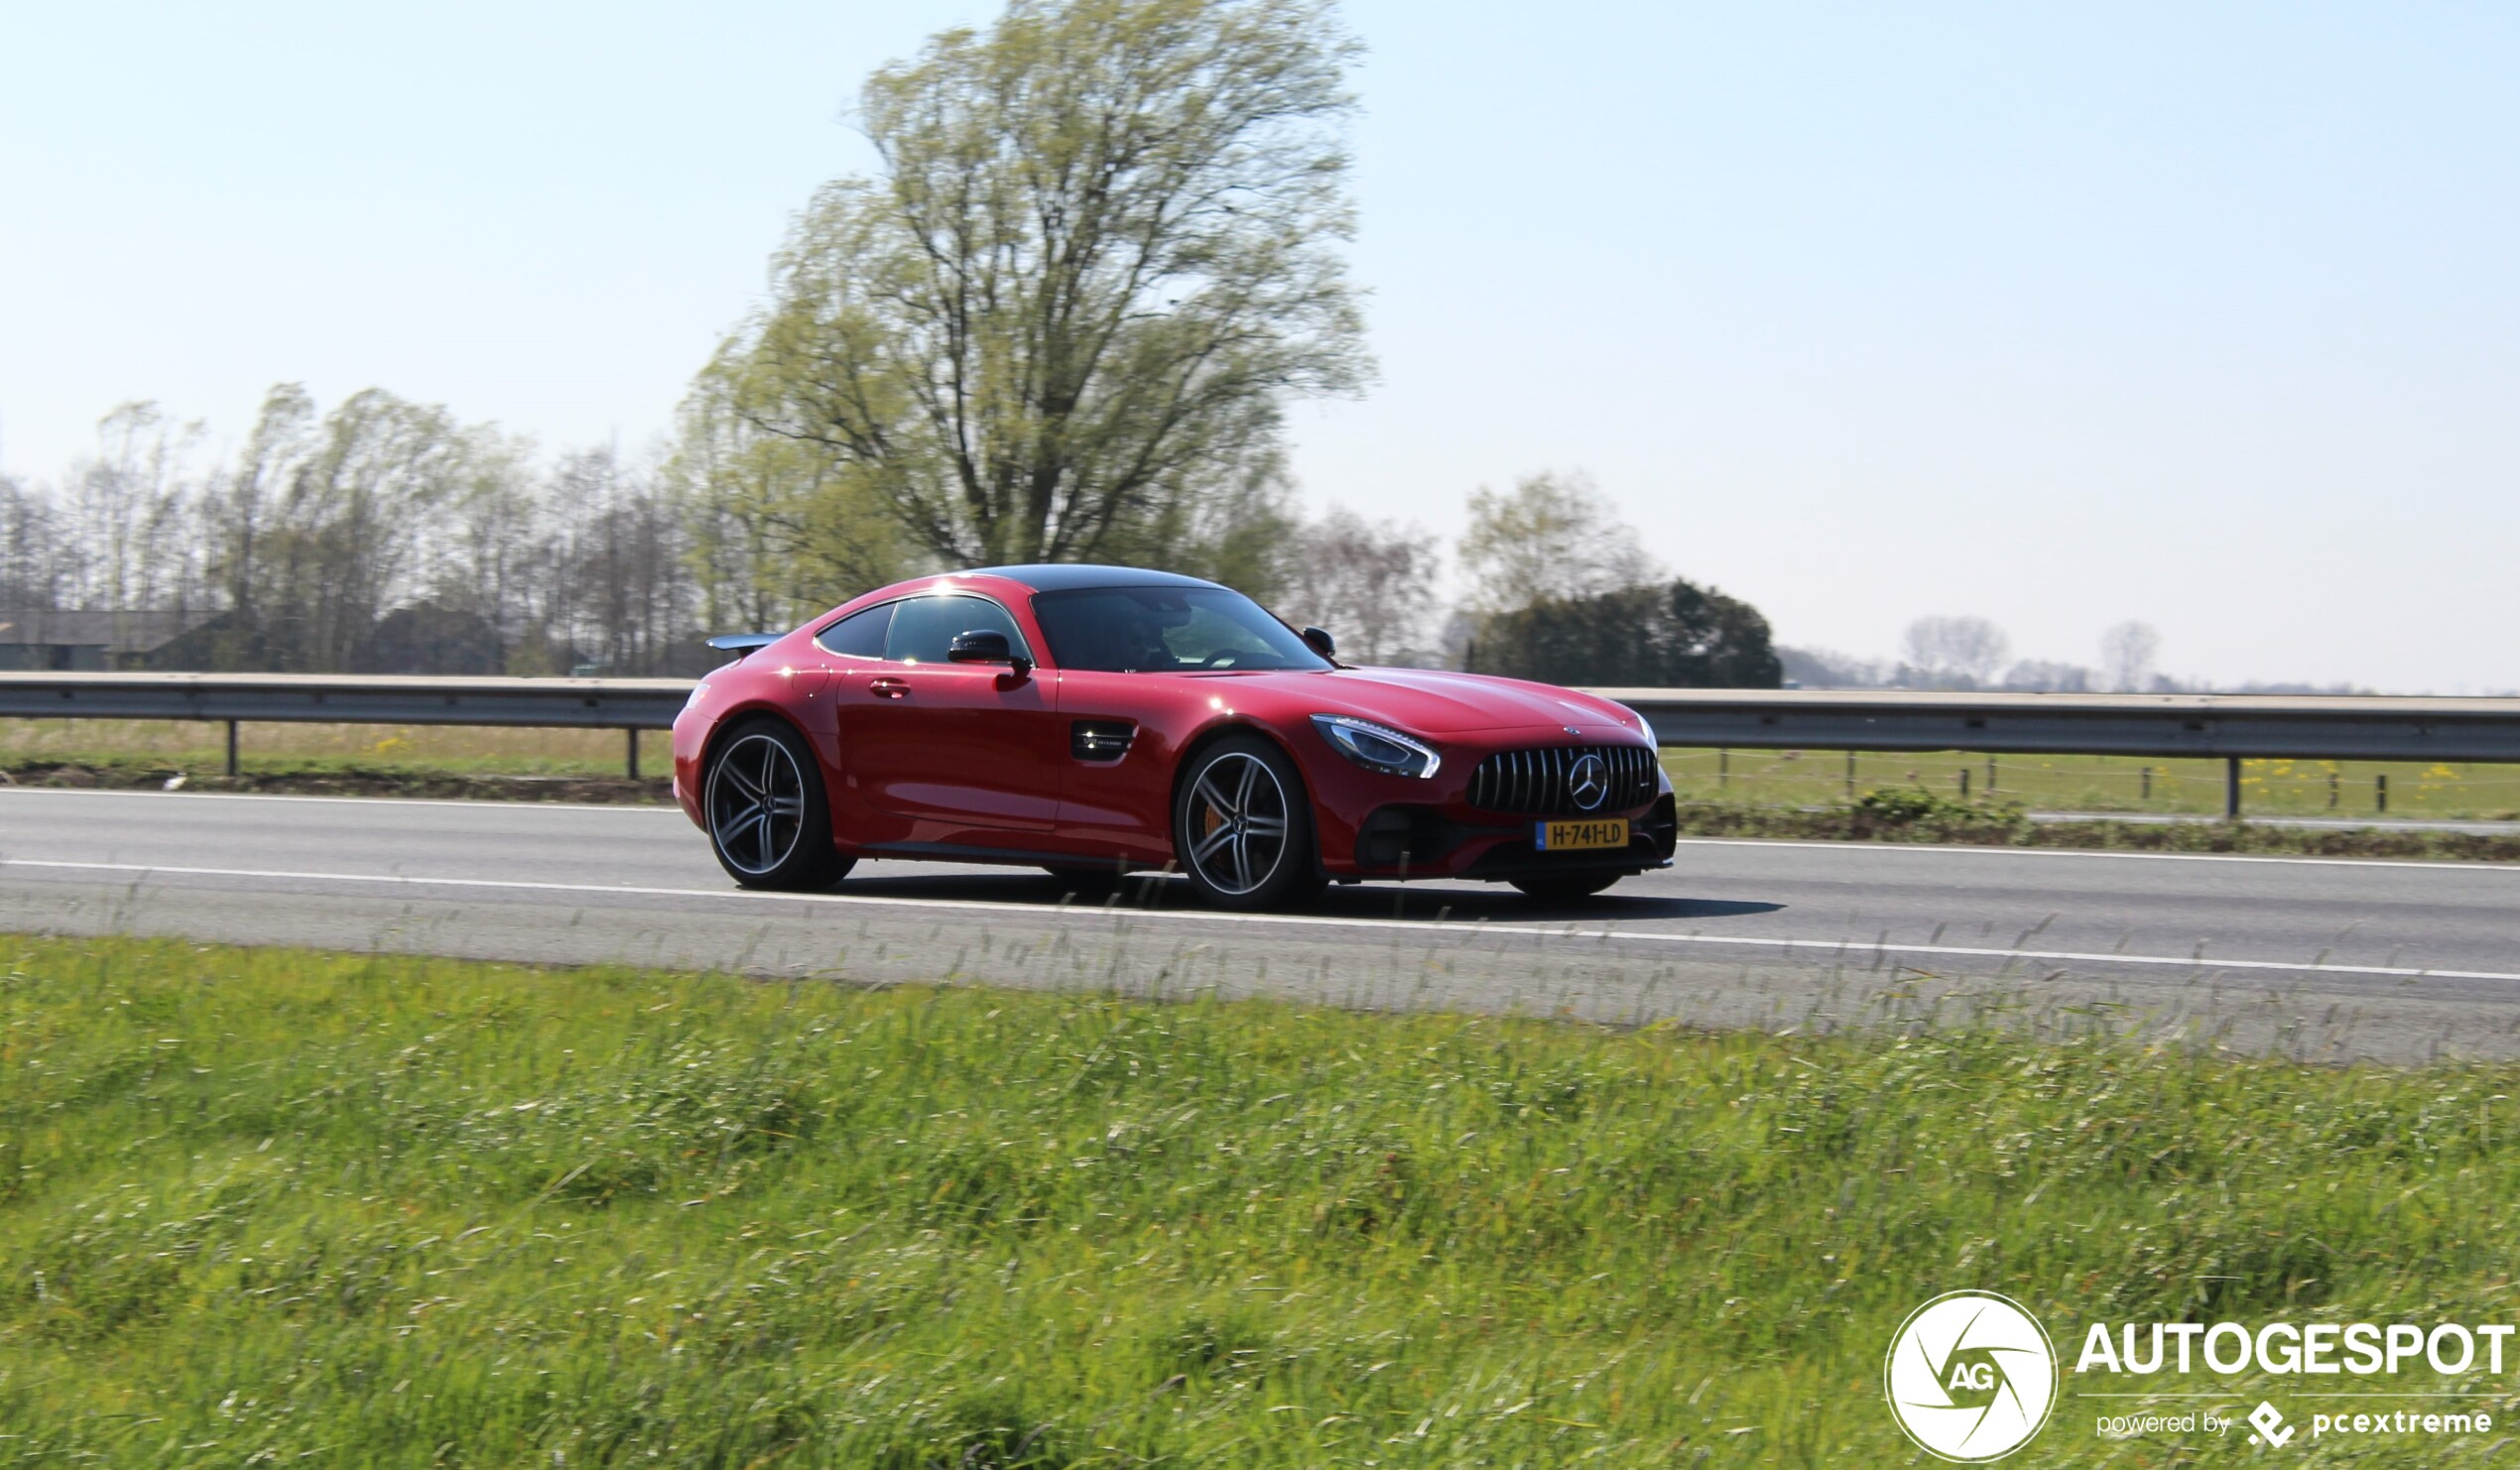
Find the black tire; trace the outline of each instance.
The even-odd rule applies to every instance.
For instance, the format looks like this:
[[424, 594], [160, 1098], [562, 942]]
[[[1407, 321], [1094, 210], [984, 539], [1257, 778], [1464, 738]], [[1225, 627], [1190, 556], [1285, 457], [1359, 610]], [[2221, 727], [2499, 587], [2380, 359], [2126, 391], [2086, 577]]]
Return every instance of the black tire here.
[[1235, 734], [1204, 747], [1182, 773], [1174, 802], [1173, 835], [1177, 862], [1201, 900], [1220, 908], [1249, 911], [1273, 908], [1310, 894], [1320, 886], [1318, 854], [1309, 796], [1293, 761], [1273, 743], [1257, 735]]
[[1603, 892], [1627, 875], [1619, 874], [1571, 874], [1524, 878], [1509, 880], [1512, 885], [1533, 900], [1550, 903], [1572, 903], [1590, 898]]
[[715, 742], [702, 783], [702, 807], [714, 852], [723, 868], [741, 886], [769, 890], [808, 891], [827, 888], [839, 881], [854, 864], [833, 849], [829, 805], [819, 763], [804, 737], [783, 720], [762, 715], [737, 725]]

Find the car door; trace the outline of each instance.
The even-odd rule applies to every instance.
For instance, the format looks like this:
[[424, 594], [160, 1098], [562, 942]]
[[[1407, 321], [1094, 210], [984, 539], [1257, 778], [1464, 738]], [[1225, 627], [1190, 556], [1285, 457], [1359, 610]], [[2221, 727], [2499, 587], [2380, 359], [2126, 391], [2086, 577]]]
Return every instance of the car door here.
[[1056, 821], [1060, 765], [1067, 751], [1059, 739], [1053, 682], [1002, 665], [953, 664], [945, 656], [954, 636], [970, 631], [1000, 631], [1018, 653], [1031, 660], [1029, 641], [1007, 609], [990, 599], [965, 592], [912, 597], [893, 604], [881, 661], [850, 668], [838, 683], [841, 763], [847, 802], [865, 807], [875, 841], [988, 845], [992, 832], [1047, 831]]

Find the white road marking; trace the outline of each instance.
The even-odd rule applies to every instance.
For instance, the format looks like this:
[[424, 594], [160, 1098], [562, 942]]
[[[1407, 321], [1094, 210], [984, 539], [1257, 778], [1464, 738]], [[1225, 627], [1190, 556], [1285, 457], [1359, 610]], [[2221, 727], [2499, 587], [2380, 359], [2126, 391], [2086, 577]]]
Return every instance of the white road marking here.
[[542, 881], [442, 878], [0, 858], [0, 867], [128, 874], [144, 878], [154, 874], [326, 883], [636, 897], [783, 902], [837, 907], [878, 907], [923, 912], [970, 912], [1047, 918], [1096, 916], [1200, 924], [1237, 923], [1284, 926], [1451, 932], [1524, 937], [1820, 952], [1850, 956], [1891, 954], [2174, 968], [2195, 972], [2248, 971], [2386, 978], [2520, 982], [2520, 973], [2232, 959], [1776, 937], [1729, 936], [1440, 919], [1421, 920], [1102, 907], [1085, 908], [965, 899], [904, 899], [862, 895], [575, 884]]

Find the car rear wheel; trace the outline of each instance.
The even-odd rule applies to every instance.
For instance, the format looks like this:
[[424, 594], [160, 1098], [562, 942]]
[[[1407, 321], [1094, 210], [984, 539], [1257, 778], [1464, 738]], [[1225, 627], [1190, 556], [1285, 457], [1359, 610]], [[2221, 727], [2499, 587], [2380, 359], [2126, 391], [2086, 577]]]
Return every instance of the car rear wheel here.
[[714, 853], [727, 873], [745, 887], [778, 890], [826, 889], [846, 874], [854, 861], [833, 851], [828, 804], [818, 762], [804, 738], [783, 721], [762, 717], [731, 730], [712, 753], [703, 787], [703, 807]]
[[1543, 902], [1574, 902], [1592, 897], [1605, 891], [1625, 875], [1615, 874], [1571, 874], [1529, 877], [1510, 880], [1512, 885], [1528, 897]]
[[1200, 897], [1210, 904], [1238, 911], [1277, 907], [1318, 887], [1314, 830], [1304, 785], [1291, 760], [1271, 742], [1255, 736], [1235, 734], [1201, 750], [1183, 779], [1175, 803], [1174, 838], [1177, 861]]

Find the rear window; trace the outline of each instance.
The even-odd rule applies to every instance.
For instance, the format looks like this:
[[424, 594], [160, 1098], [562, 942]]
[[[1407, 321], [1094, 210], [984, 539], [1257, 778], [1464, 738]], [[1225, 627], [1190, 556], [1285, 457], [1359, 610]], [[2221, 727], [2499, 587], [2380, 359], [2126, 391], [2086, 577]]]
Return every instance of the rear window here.
[[831, 654], [855, 658], [878, 659], [883, 657], [895, 604], [886, 604], [853, 614], [826, 628], [817, 635], [816, 644]]

